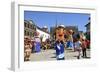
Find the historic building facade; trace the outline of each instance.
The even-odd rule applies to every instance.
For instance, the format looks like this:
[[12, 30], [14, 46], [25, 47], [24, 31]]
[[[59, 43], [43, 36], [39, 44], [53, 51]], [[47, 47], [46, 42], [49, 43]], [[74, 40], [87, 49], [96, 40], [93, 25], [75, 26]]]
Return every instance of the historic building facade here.
[[89, 16], [88, 23], [85, 25], [86, 29], [86, 37], [89, 41], [90, 39], [90, 27], [91, 21], [90, 23], [90, 18]]
[[34, 37], [35, 29], [35, 23], [34, 22], [30, 20], [31, 21], [25, 20], [24, 21], [24, 36]]

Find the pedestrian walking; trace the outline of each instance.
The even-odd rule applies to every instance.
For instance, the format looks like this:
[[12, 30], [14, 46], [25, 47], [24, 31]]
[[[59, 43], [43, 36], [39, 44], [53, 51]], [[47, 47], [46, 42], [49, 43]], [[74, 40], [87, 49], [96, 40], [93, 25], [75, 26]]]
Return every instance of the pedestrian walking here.
[[78, 59], [82, 58], [81, 57], [82, 47], [81, 48], [82, 44], [80, 40], [80, 35], [78, 33], [77, 38], [75, 44], [76, 45], [74, 45], [77, 52], [78, 53], [77, 58]]
[[82, 39], [82, 52], [83, 56], [81, 57], [86, 58], [87, 57], [86, 48], [87, 50], [87, 45], [85, 39]]

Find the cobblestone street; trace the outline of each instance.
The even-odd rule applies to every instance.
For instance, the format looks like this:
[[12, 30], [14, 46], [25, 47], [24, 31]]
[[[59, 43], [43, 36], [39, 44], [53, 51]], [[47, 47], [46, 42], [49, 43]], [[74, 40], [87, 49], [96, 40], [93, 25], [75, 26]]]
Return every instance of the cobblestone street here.
[[[51, 49], [47, 50], [41, 50], [41, 52], [37, 53], [32, 53], [30, 59], [31, 57], [31, 61], [49, 61], [56, 60], [55, 50]], [[77, 52], [75, 52], [72, 50], [67, 49], [66, 51], [65, 49], [65, 60], [70, 60], [77, 59]], [[90, 57], [90, 50], [88, 48], [87, 53], [87, 58], [82, 58], [81, 56], [81, 59], [89, 59]]]

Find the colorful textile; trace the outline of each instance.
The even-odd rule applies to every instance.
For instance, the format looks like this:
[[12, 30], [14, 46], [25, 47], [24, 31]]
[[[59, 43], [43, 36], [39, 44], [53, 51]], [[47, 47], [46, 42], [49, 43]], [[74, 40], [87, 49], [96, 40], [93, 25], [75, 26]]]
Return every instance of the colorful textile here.
[[64, 45], [60, 43], [61, 44], [56, 44], [56, 48], [55, 46], [56, 52], [56, 56], [57, 60], [63, 60], [64, 58]]

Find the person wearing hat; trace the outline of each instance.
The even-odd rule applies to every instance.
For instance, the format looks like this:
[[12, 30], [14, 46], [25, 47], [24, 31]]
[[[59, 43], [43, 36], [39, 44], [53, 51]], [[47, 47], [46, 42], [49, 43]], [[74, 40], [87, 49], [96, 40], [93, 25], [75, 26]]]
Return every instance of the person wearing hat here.
[[56, 55], [56, 59], [59, 60], [64, 60], [65, 59], [64, 52], [64, 31], [65, 33], [64, 29], [64, 25], [59, 25], [56, 29], [56, 41], [55, 45]]

